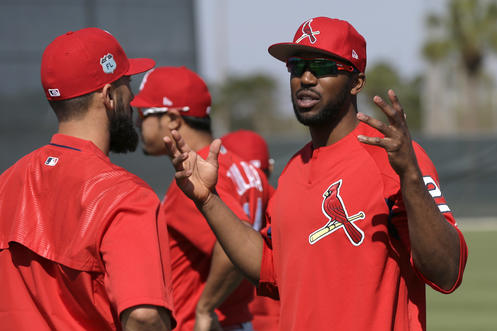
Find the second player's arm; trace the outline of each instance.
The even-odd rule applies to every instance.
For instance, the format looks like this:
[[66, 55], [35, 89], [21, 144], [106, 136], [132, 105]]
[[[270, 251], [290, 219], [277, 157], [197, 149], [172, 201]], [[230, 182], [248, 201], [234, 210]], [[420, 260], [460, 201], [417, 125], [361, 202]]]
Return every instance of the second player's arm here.
[[227, 256], [218, 242], [216, 242], [213, 249], [209, 274], [203, 291], [196, 307], [196, 316], [195, 331], [207, 330], [211, 330], [214, 324], [218, 324], [214, 310], [222, 304], [225, 300], [239, 285], [243, 279], [243, 276], [237, 268], [235, 267]]

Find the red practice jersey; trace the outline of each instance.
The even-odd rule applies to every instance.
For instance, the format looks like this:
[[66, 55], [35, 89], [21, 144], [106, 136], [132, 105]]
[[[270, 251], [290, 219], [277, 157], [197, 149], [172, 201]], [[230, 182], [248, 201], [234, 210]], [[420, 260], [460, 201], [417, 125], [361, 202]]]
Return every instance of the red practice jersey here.
[[[249, 217], [254, 229], [259, 231], [266, 226], [265, 217], [265, 211], [267, 207], [268, 200], [274, 192], [274, 188], [270, 184], [258, 178], [266, 179], [266, 175], [261, 170], [250, 165], [250, 162], [242, 161], [237, 164], [233, 164], [227, 175], [236, 183], [238, 193], [241, 197], [244, 211]], [[280, 309], [279, 300], [257, 295], [254, 287], [254, 298], [249, 304], [249, 310], [252, 315], [252, 324], [255, 331], [275, 331], [279, 329], [279, 311]], [[250, 181], [256, 183], [260, 180], [261, 184], [256, 186], [263, 189], [263, 195], [261, 196], [254, 190], [250, 190]], [[252, 178], [247, 180], [244, 178]]]
[[[192, 330], [195, 322], [195, 307], [203, 291], [210, 268], [212, 252], [216, 239], [207, 222], [191, 200], [182, 192], [174, 180], [167, 191], [162, 205], [159, 218], [167, 221], [172, 269], [173, 294], [179, 331]], [[251, 165], [243, 161], [222, 147], [218, 158], [219, 162], [218, 179], [216, 187], [216, 191], [229, 208], [241, 219], [250, 223], [261, 223], [263, 212], [269, 197], [268, 183], [264, 176]], [[232, 325], [244, 322], [250, 321], [252, 316], [248, 309], [248, 303], [252, 300], [254, 293], [253, 286], [245, 279], [240, 286], [232, 293], [216, 311], [222, 325]], [[209, 147], [199, 150], [199, 155], [206, 158]]]
[[[280, 298], [281, 306], [280, 330], [290, 331], [313, 330], [425, 330], [425, 283], [442, 292], [451, 292], [460, 284], [467, 257], [467, 247], [460, 231], [460, 270], [458, 279], [452, 290], [444, 291], [428, 280], [414, 268], [411, 256], [406, 214], [400, 190], [399, 178], [390, 165], [385, 151], [381, 148], [360, 143], [356, 138], [360, 134], [367, 136], [382, 136], [379, 132], [361, 122], [354, 131], [333, 145], [314, 149], [309, 143], [290, 160], [279, 180], [278, 187], [270, 202], [267, 212], [269, 226], [265, 231], [265, 244], [258, 292], [262, 294]], [[448, 222], [456, 227], [454, 218], [441, 193], [437, 173], [432, 163], [419, 145], [414, 144], [416, 154], [427, 188]]]
[[125, 309], [139, 305], [154, 305], [173, 310], [172, 301], [166, 226], [157, 223], [157, 214], [160, 203], [154, 192], [142, 180], [110, 162], [107, 156], [91, 142], [57, 133], [49, 144], [27, 155], [0, 176], [0, 283], [2, 287], [0, 305], [0, 328], [7, 330], [120, 330], [119, 315]]

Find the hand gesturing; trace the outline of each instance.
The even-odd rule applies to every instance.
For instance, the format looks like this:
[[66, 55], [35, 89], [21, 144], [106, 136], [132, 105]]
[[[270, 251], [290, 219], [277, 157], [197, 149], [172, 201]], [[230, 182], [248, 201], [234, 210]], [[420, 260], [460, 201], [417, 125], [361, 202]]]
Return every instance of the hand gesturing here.
[[163, 138], [166, 148], [168, 154], [176, 171], [175, 176], [178, 185], [185, 194], [197, 204], [202, 204], [206, 201], [210, 194], [214, 189], [217, 181], [218, 163], [217, 159], [221, 144], [221, 142], [218, 138], [211, 143], [209, 153], [207, 159], [205, 160], [189, 147], [178, 132], [174, 130], [171, 132], [172, 138], [167, 136]]
[[391, 104], [386, 103], [380, 96], [376, 96], [372, 99], [375, 103], [383, 112], [387, 116], [389, 123], [387, 124], [374, 118], [368, 116], [362, 113], [358, 113], [357, 118], [361, 121], [380, 131], [384, 136], [383, 138], [377, 137], [368, 137], [361, 135], [358, 136], [358, 140], [367, 144], [379, 146], [385, 149], [388, 155], [389, 161], [392, 167], [400, 177], [410, 172], [418, 169], [416, 157], [414, 151], [410, 134], [407, 125], [405, 114], [394, 91], [389, 89], [388, 94]]

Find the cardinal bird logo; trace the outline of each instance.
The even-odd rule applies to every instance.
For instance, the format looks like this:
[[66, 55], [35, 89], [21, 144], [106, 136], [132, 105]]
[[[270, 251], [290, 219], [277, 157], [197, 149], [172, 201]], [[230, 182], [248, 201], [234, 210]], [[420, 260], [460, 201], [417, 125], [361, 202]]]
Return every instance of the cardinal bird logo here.
[[314, 44], [317, 40], [318, 39], [314, 36], [320, 34], [320, 31], [313, 31], [313, 30], [311, 26], [312, 19], [310, 19], [303, 24], [302, 29], [302, 34], [295, 42], [295, 43], [299, 43], [304, 39], [308, 37], [311, 44]]
[[342, 184], [342, 179], [339, 180], [328, 187], [328, 188], [323, 194], [322, 210], [324, 214], [329, 220], [325, 225], [309, 235], [309, 244], [314, 244], [325, 237], [342, 228], [351, 243], [355, 246], [360, 246], [364, 239], [364, 232], [356, 226], [354, 222], [365, 218], [365, 214], [361, 211], [351, 216], [348, 215], [345, 205], [340, 195], [340, 188]]

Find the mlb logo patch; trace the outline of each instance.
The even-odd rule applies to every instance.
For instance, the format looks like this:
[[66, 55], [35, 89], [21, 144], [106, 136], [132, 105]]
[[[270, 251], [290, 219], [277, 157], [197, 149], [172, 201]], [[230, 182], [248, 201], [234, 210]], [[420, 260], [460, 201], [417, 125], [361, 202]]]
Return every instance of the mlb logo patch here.
[[57, 89], [48, 89], [48, 92], [51, 97], [59, 97], [60, 95], [60, 91]]
[[48, 157], [46, 161], [45, 160], [45, 165], [49, 166], [53, 166], [52, 167], [56, 165], [57, 164], [59, 159], [56, 157]]

